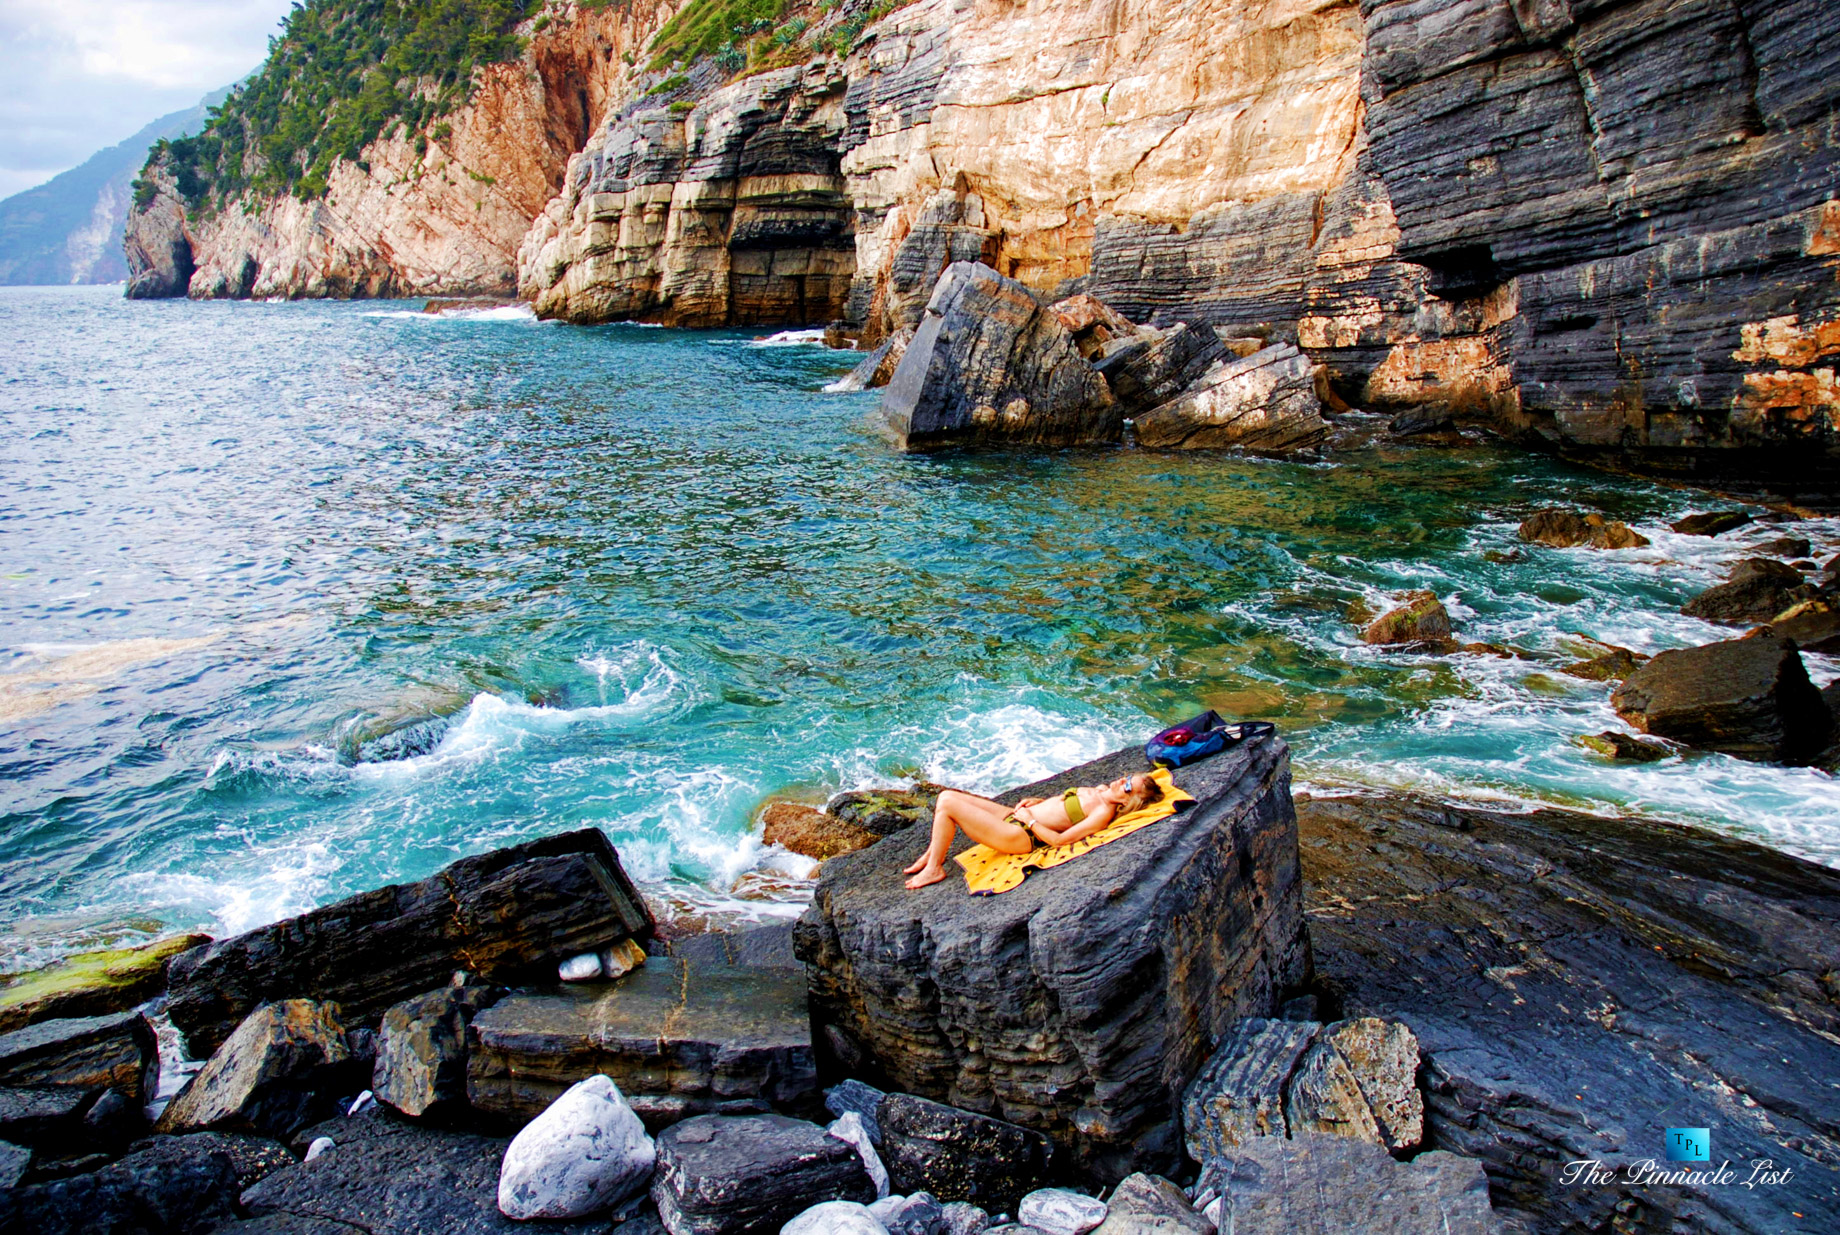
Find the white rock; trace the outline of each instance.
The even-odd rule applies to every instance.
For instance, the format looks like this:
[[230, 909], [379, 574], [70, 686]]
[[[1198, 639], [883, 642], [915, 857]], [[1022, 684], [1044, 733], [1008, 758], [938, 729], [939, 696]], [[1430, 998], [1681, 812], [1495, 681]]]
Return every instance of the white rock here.
[[574, 1085], [515, 1136], [505, 1154], [498, 1189], [498, 1209], [512, 1219], [581, 1217], [618, 1205], [647, 1186], [655, 1165], [655, 1145], [610, 1078], [598, 1074]]
[[887, 1235], [887, 1231], [866, 1206], [851, 1202], [833, 1201], [817, 1205], [803, 1212], [781, 1227], [779, 1235]]
[[602, 973], [602, 964], [599, 954], [591, 952], [571, 957], [558, 966], [558, 976], [561, 981], [570, 982], [578, 982], [598, 979]]
[[355, 1098], [348, 1108], [346, 1113], [348, 1117], [357, 1115], [369, 1107], [376, 1104], [373, 1090], [366, 1089]]
[[1224, 1197], [1216, 1197], [1199, 1208], [1202, 1216], [1219, 1228], [1223, 1219]]
[[887, 1172], [874, 1146], [866, 1125], [859, 1114], [849, 1111], [829, 1125], [827, 1130], [830, 1135], [851, 1144], [855, 1148], [876, 1188], [878, 1200], [890, 1196], [890, 1184]]
[[1098, 1226], [1104, 1221], [1108, 1211], [1106, 1204], [1094, 1198], [1067, 1189], [1048, 1188], [1036, 1190], [1024, 1196], [1019, 1204], [1017, 1219], [1020, 1224], [1035, 1227], [1052, 1235], [1082, 1235]]
[[304, 1161], [310, 1162], [334, 1147], [335, 1143], [332, 1138], [323, 1136], [315, 1139], [310, 1143], [304, 1157]]
[[904, 1205], [907, 1198], [899, 1194], [890, 1194], [881, 1197], [867, 1207], [874, 1217], [885, 1225]]

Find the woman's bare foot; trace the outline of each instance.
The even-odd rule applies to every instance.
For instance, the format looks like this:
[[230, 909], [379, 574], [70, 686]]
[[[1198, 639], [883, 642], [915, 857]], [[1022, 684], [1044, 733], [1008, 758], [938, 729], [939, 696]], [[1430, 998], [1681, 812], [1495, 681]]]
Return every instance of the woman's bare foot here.
[[927, 866], [905, 882], [905, 887], [909, 890], [916, 890], [944, 880], [946, 873], [942, 866]]
[[901, 873], [909, 875], [916, 874], [923, 870], [927, 865], [927, 855], [924, 853], [912, 863], [903, 869]]

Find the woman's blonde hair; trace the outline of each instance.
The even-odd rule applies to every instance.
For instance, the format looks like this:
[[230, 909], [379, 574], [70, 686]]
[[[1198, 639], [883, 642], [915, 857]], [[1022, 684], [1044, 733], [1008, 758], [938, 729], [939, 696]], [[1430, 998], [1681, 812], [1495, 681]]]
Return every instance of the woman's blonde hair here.
[[1163, 795], [1162, 787], [1155, 779], [1147, 774], [1139, 774], [1132, 777], [1132, 788], [1128, 790], [1124, 801], [1119, 807], [1117, 812], [1120, 816], [1144, 809], [1160, 800]]

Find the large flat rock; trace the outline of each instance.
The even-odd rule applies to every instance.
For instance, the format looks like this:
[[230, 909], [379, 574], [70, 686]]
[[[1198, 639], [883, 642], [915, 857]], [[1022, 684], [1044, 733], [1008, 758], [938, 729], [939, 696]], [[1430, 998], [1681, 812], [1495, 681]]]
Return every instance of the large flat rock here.
[[70, 1086], [90, 1090], [115, 1089], [137, 1102], [146, 1102], [158, 1088], [159, 1064], [155, 1033], [146, 1018], [136, 1011], [112, 1015], [46, 1020], [0, 1036], [0, 1085], [14, 1087]]
[[[1298, 801], [1310, 931], [1319, 981], [1341, 1002], [1341, 1015], [1393, 1016], [1412, 1027], [1422, 1053], [1427, 1144], [1483, 1160], [1497, 1215], [1514, 1231], [1582, 1230], [1779, 1232], [1840, 1229], [1840, 1109], [1832, 1083], [1840, 1074], [1840, 1015], [1833, 975], [1840, 971], [1840, 872], [1699, 830], [1588, 817], [1550, 810], [1513, 815], [1454, 808], [1404, 797], [1361, 796]], [[1728, 1159], [1739, 1180], [1750, 1178], [1754, 1159], [1793, 1173], [1785, 1183], [1758, 1186], [1631, 1183], [1627, 1171], [1652, 1158], [1665, 1170], [1664, 1133], [1669, 1126], [1709, 1128], [1713, 1165]], [[1569, 1164], [1596, 1160], [1609, 1166], [1610, 1183], [1566, 1182]]]
[[555, 961], [632, 937], [649, 939], [653, 921], [604, 833], [587, 828], [459, 860], [426, 880], [376, 889], [174, 958], [169, 970], [169, 1014], [195, 1058], [213, 1053], [252, 1009], [277, 1000], [307, 998], [337, 1002], [348, 1026], [375, 1026], [389, 1006], [447, 983], [456, 969], [506, 984], [552, 974]]
[[[797, 953], [812, 967], [813, 1020], [842, 1066], [888, 1086], [1043, 1131], [1072, 1150], [1088, 1170], [1115, 1180], [1135, 1169], [1167, 1169], [1181, 1152], [1181, 1089], [1237, 1019], [1271, 1013], [1282, 991], [1306, 980], [1308, 971], [1287, 746], [1273, 735], [1176, 771], [1175, 782], [1198, 799], [1196, 806], [991, 897], [971, 897], [954, 863], [945, 882], [912, 893], [903, 889], [900, 868], [925, 846], [922, 827], [825, 864], [814, 899], [796, 928]], [[1147, 767], [1140, 750], [1127, 750], [1007, 793], [1005, 802], [1103, 781]]]
[[745, 966], [656, 955], [617, 982], [574, 985], [510, 995], [474, 1018], [469, 1030], [468, 1092], [475, 1107], [521, 1120], [533, 1118], [572, 1084], [597, 1073], [611, 1076], [637, 1112], [654, 1128], [694, 1114], [774, 1109], [792, 1113], [817, 1113], [821, 1104], [807, 1008], [805, 974], [795, 969]]

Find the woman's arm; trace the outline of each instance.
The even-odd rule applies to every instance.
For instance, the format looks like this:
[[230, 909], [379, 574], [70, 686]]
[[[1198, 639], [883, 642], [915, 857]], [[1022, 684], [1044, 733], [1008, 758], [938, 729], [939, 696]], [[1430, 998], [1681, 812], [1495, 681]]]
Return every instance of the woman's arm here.
[[1109, 825], [1116, 817], [1117, 805], [1111, 802], [1102, 802], [1100, 806], [1091, 811], [1080, 824], [1057, 830], [1039, 825], [1033, 830], [1047, 843], [1058, 846], [1072, 843], [1096, 832]]

